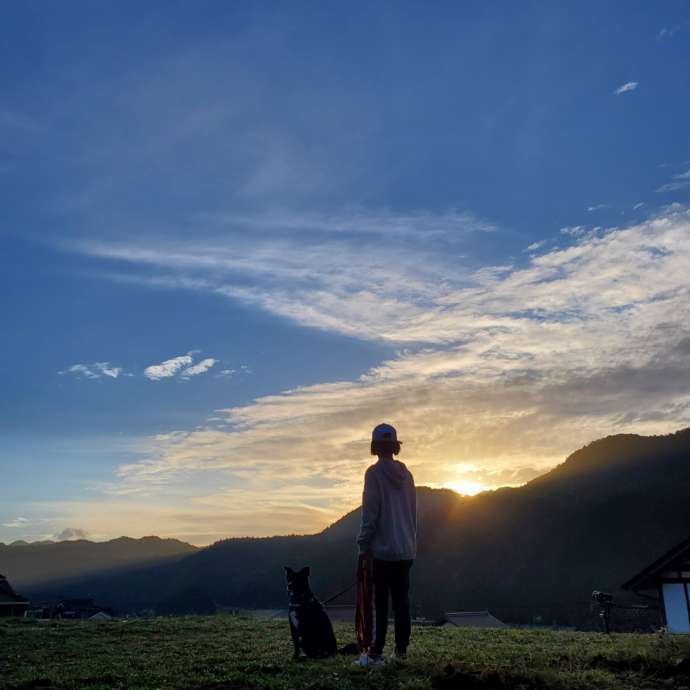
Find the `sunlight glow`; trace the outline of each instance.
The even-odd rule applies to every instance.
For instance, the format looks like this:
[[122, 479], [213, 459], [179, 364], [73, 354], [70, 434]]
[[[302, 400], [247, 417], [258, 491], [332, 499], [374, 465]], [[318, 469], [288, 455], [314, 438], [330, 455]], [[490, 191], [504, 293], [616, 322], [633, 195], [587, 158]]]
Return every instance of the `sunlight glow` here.
[[446, 482], [443, 486], [443, 488], [448, 488], [462, 495], [473, 496], [483, 491], [487, 491], [489, 487], [479, 482], [461, 479], [453, 482]]

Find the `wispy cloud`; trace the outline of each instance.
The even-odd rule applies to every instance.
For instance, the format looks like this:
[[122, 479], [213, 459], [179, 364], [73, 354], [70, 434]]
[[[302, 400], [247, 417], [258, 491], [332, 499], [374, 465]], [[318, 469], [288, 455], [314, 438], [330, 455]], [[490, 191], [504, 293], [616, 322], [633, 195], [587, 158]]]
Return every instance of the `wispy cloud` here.
[[89, 379], [100, 379], [104, 377], [116, 379], [121, 375], [123, 371], [122, 367], [113, 366], [108, 362], [95, 362], [90, 364], [78, 363], [71, 366], [64, 370], [59, 371], [58, 374], [63, 375], [70, 374]]
[[[225, 418], [227, 425], [173, 433], [154, 439], [147, 460], [122, 466], [110, 491], [133, 496], [173, 490], [201, 476], [215, 476], [214, 483], [228, 488], [189, 499], [200, 511], [211, 505], [240, 525], [238, 497], [275, 496], [275, 508], [299, 505], [324, 508], [324, 513], [305, 508], [304, 521], [322, 525], [358, 500], [362, 471], [369, 462], [367, 438], [370, 428], [383, 419], [394, 420], [405, 442], [404, 457], [419, 483], [445, 485], [461, 479], [486, 484], [519, 483], [561, 460], [567, 452], [595, 438], [618, 430], [660, 434], [690, 423], [690, 376], [685, 365], [690, 334], [684, 316], [690, 308], [686, 276], [690, 255], [690, 211], [677, 205], [640, 224], [576, 235], [570, 245], [533, 257], [525, 267], [495, 267], [478, 271], [455, 284], [438, 281], [429, 285], [422, 319], [416, 295], [408, 293], [396, 305], [393, 328], [412, 333], [425, 345], [404, 350], [356, 380], [319, 384], [261, 398], [248, 405], [219, 411], [213, 417]], [[339, 316], [363, 333], [372, 328], [368, 311], [379, 312], [388, 295], [373, 293], [366, 308]], [[322, 297], [317, 293], [301, 292], [307, 306], [318, 310]], [[330, 429], [314, 443], [314, 429]], [[334, 315], [333, 330], [344, 330]], [[325, 502], [314, 503], [317, 493]]]
[[448, 469], [453, 470], [458, 474], [445, 484], [450, 488], [460, 488], [466, 483], [474, 484], [479, 487], [512, 486], [520, 486], [544, 473], [544, 468], [530, 465], [505, 467], [500, 469], [484, 468], [481, 463], [466, 462], [448, 466]]
[[177, 376], [181, 379], [185, 380], [208, 372], [211, 368], [217, 364], [219, 360], [211, 357], [205, 358], [194, 364], [194, 356], [200, 351], [194, 350], [184, 354], [168, 359], [158, 364], [148, 366], [144, 371], [145, 377], [152, 381], [156, 381]]
[[7, 522], [2, 523], [2, 527], [13, 529], [14, 528], [23, 528], [29, 525], [30, 521], [26, 518], [22, 517], [17, 517]]
[[567, 226], [560, 228], [559, 233], [563, 235], [569, 236], [574, 238], [583, 236], [587, 231], [587, 226], [581, 225], [577, 225], [575, 226]]
[[180, 370], [192, 364], [193, 360], [191, 354], [185, 354], [168, 359], [158, 364], [148, 366], [144, 371], [144, 375], [150, 380], [155, 381], [175, 376]]
[[644, 202], [638, 202], [633, 207], [632, 206], [633, 210], [638, 210], [646, 205], [645, 204]]
[[661, 186], [655, 191], [662, 193], [682, 190], [690, 187], [690, 170], [673, 176], [672, 181]]
[[657, 40], [661, 41], [667, 39], [671, 38], [681, 28], [679, 24], [671, 27], [663, 27], [659, 29], [656, 35]]
[[54, 535], [54, 538], [59, 541], [76, 540], [88, 539], [89, 535], [87, 531], [80, 528], [75, 528], [69, 527], [64, 529], [58, 533]]
[[587, 211], [589, 212], [593, 212], [607, 208], [608, 208], [608, 204], [599, 203], [601, 204], [598, 204], [587, 207]]
[[[456, 252], [448, 252], [449, 243], [456, 241], [456, 227], [434, 225], [434, 214], [415, 213], [414, 218], [429, 232], [435, 232], [433, 243], [421, 232], [409, 226], [404, 240], [387, 235], [385, 226], [374, 232], [381, 214], [376, 211], [368, 220], [360, 222], [370, 228], [365, 237], [351, 237], [349, 233], [311, 230], [308, 239], [297, 233], [284, 233], [263, 225], [261, 232], [228, 231], [221, 238], [199, 239], [193, 243], [179, 239], [94, 241], [86, 239], [73, 241], [70, 247], [82, 253], [136, 269], [106, 272], [108, 277], [160, 287], [211, 292], [257, 307], [307, 326], [336, 331], [363, 338], [405, 341], [425, 339], [419, 332], [440, 286], [458, 286], [471, 279]], [[407, 305], [405, 323], [395, 317], [401, 304]], [[408, 308], [417, 303], [417, 316], [412, 318]]]
[[[206, 358], [194, 364], [194, 356], [198, 351], [190, 351], [189, 353], [166, 360], [158, 364], [151, 365], [145, 368], [144, 376], [150, 380], [155, 381], [176, 376], [186, 379], [205, 373], [211, 369], [219, 360], [212, 358]], [[73, 375], [77, 377], [93, 380], [105, 378], [116, 379], [123, 374], [123, 368], [114, 366], [107, 362], [96, 362], [91, 364], [78, 363], [58, 372], [59, 375]], [[135, 375], [127, 372], [126, 377]], [[233, 372], [230, 369], [226, 375]]]
[[203, 214], [199, 218], [225, 228], [260, 231], [336, 233], [341, 234], [366, 234], [403, 237], [410, 236], [432, 239], [437, 236], [452, 237], [468, 233], [483, 233], [497, 231], [496, 225], [466, 210], [451, 209], [444, 212], [417, 211], [405, 213], [384, 209], [353, 208], [329, 213], [305, 212], [283, 209], [253, 213]]
[[[53, 141], [80, 144], [80, 161], [71, 168], [60, 202], [83, 231], [69, 246], [93, 258], [105, 276], [156, 287], [221, 295], [308, 327], [399, 346], [399, 352], [358, 378], [298, 388], [215, 413], [207, 428], [179, 431], [149, 440], [144, 461], [123, 464], [108, 491], [137, 505], [137, 520], [155, 513], [170, 519], [179, 535], [201, 529], [219, 534], [264, 533], [321, 526], [358, 502], [362, 472], [369, 462], [367, 433], [382, 418], [396, 421], [406, 441], [403, 457], [420, 483], [443, 485], [464, 472], [487, 485], [517, 482], [554, 463], [579, 444], [616, 429], [665, 430], [688, 419], [687, 366], [675, 347], [685, 336], [688, 221], [684, 211], [672, 211], [639, 225], [596, 232], [575, 224], [554, 240], [565, 246], [508, 264], [477, 266], [462, 244], [490, 240], [495, 224], [462, 208], [408, 210], [418, 195], [413, 181], [401, 186], [385, 155], [377, 157], [389, 112], [374, 107], [376, 98], [338, 84], [267, 80], [243, 58], [252, 43], [238, 41], [185, 52], [179, 59], [149, 61], [99, 91], [71, 89], [64, 134]], [[102, 501], [61, 524], [104, 525], [105, 514], [122, 514], [122, 503]], [[154, 380], [171, 379], [196, 365], [189, 353], [152, 365]], [[138, 192], [158, 177], [177, 203], [147, 206]], [[399, 208], [357, 206], [362, 199], [398, 200]], [[175, 495], [175, 514], [153, 496]], [[217, 91], [219, 82], [234, 84], [232, 94]], [[410, 162], [428, 160], [423, 145]], [[615, 91], [620, 95], [638, 87], [631, 81]], [[133, 124], [125, 140], [121, 135], [123, 120]], [[313, 429], [329, 429], [315, 441]], [[311, 74], [305, 62], [298, 74]]]
[[634, 81], [630, 81], [623, 84], [613, 91], [613, 95], [619, 95], [630, 92], [634, 91], [638, 88], [639, 82]]
[[196, 364], [186, 368], [180, 374], [181, 378], [187, 378], [205, 373], [213, 367], [219, 360], [212, 358], [205, 358]]

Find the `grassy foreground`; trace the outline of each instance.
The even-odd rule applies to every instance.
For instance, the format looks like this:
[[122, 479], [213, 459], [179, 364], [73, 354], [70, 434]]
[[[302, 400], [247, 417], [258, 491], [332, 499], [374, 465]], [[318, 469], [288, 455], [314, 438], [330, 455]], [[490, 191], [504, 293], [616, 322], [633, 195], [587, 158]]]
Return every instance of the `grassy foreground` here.
[[[407, 665], [370, 669], [352, 666], [353, 657], [343, 656], [321, 661], [292, 660], [287, 621], [261, 621], [229, 616], [215, 616], [103, 622], [0, 620], [0, 689], [75, 688], [185, 688], [201, 690], [277, 689], [344, 690], [351, 688], [434, 688], [442, 690], [526, 688], [690, 688], [690, 637], [659, 635], [614, 635], [609, 638], [601, 634], [524, 630], [490, 630], [450, 628], [415, 628]], [[336, 625], [337, 639], [342, 646], [354, 639], [351, 625]]]

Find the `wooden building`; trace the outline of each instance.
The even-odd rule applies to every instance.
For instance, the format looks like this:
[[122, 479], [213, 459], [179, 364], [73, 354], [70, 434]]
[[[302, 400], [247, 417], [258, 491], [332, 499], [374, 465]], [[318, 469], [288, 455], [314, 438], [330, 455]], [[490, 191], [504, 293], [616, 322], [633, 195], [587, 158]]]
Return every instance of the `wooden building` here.
[[13, 589], [5, 576], [0, 575], [0, 617], [11, 616], [23, 616], [29, 607], [29, 601], [25, 598], [15, 593]]
[[690, 537], [666, 553], [622, 585], [622, 589], [634, 592], [646, 598], [653, 598], [662, 602], [667, 630], [672, 633], [681, 633], [690, 634]]
[[101, 612], [106, 613], [111, 619], [114, 615], [113, 610], [108, 607], [102, 607], [95, 604], [93, 599], [87, 598], [79, 599], [61, 599], [56, 606], [54, 606], [51, 612], [51, 617], [61, 619], [89, 619]]

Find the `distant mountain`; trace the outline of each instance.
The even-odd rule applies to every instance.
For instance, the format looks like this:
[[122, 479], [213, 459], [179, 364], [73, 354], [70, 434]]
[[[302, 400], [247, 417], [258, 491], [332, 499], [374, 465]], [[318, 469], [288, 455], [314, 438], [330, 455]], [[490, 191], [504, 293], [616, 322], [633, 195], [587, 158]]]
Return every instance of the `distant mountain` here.
[[139, 539], [124, 537], [104, 542], [94, 542], [86, 540], [28, 542], [16, 541], [8, 545], [0, 543], [0, 572], [7, 577], [19, 591], [43, 585], [49, 582], [53, 585], [59, 582], [98, 575], [169, 562], [197, 551], [197, 547], [175, 539], [167, 539], [152, 536]]
[[[445, 610], [489, 609], [499, 618], [513, 622], [529, 622], [538, 616], [543, 622], [577, 623], [586, 612], [589, 595], [594, 588], [613, 590], [671, 546], [690, 536], [690, 428], [667, 436], [616, 435], [601, 439], [571, 454], [563, 464], [520, 488], [506, 488], [465, 498], [447, 490], [418, 489], [420, 513], [418, 558], [413, 569], [413, 603], [418, 613], [433, 616]], [[73, 586], [70, 594], [94, 596], [122, 611], [160, 606], [161, 610], [194, 610], [193, 600], [230, 606], [253, 608], [284, 607], [285, 599], [282, 565], [312, 565], [313, 589], [322, 600], [348, 586], [353, 579], [356, 556], [354, 541], [360, 521], [357, 509], [317, 535], [224, 540], [172, 563], [145, 568], [118, 576], [93, 578]]]

